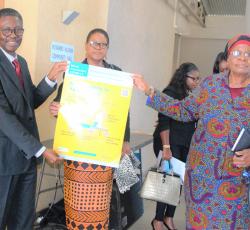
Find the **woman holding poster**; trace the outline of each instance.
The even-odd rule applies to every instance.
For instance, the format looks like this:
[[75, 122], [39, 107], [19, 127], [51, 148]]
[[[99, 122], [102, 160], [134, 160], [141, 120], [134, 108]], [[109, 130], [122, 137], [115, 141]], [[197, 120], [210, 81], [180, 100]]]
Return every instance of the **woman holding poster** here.
[[[226, 46], [225, 51], [229, 72], [227, 72], [206, 77], [201, 83], [197, 94], [192, 94], [182, 100], [175, 100], [168, 96], [149, 86], [142, 76], [138, 75], [134, 75], [134, 82], [136, 87], [148, 95], [147, 105], [156, 110], [179, 121], [191, 121], [198, 120], [197, 127], [192, 139], [186, 165], [186, 171], [184, 185], [186, 205], [186, 229], [249, 229], [250, 225], [250, 221], [248, 197], [248, 185], [250, 178], [250, 173], [242, 174], [247, 164], [238, 160], [232, 148], [242, 128], [250, 129], [250, 34], [240, 34], [229, 40]], [[250, 151], [248, 147], [236, 153], [239, 159]]]
[[[66, 217], [66, 222], [68, 229], [108, 229], [109, 220], [110, 204], [113, 180], [112, 168], [105, 166], [83, 162], [68, 160], [64, 160], [64, 193]], [[108, 68], [121, 71], [121, 69], [114, 65], [107, 63], [104, 59], [107, 53], [109, 45], [109, 37], [106, 31], [97, 27], [88, 33], [85, 44], [86, 58], [82, 63], [100, 67]], [[58, 94], [52, 103], [51, 103], [49, 108], [52, 115], [57, 116], [59, 109], [62, 90], [62, 83], [58, 90]], [[130, 153], [130, 147], [129, 142], [130, 136], [129, 121], [129, 117], [128, 115], [124, 139], [122, 153]]]

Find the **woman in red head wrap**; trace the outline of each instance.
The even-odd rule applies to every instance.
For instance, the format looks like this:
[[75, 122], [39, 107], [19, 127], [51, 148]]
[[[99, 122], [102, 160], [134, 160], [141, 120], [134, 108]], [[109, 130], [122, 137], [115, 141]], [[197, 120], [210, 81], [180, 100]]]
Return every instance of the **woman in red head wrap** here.
[[249, 165], [249, 161], [243, 159], [243, 156], [250, 156], [250, 149], [248, 148], [236, 153], [241, 160], [236, 160], [235, 154], [232, 150], [233, 145], [242, 128], [250, 129], [250, 34], [242, 34], [233, 38], [228, 42], [225, 50], [229, 71], [223, 74], [217, 74], [203, 79], [198, 94], [191, 95], [182, 100], [176, 100], [149, 86], [141, 75], [134, 75], [134, 83], [136, 87], [143, 91], [149, 96], [147, 100], [147, 105], [160, 112], [174, 119], [184, 122], [198, 120], [197, 127], [193, 136], [188, 157], [186, 164], [186, 174], [184, 183], [186, 203], [186, 229], [232, 229], [249, 229], [250, 225], [250, 217], [248, 199], [248, 186], [243, 180], [242, 174], [244, 167]]

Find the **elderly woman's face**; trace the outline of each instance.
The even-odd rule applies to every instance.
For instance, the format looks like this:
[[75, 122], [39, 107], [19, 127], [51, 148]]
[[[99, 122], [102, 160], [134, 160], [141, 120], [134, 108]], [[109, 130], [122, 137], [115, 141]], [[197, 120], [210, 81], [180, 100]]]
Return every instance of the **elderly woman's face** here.
[[240, 45], [236, 45], [231, 51], [228, 56], [228, 61], [227, 59], [228, 65], [229, 70], [230, 68], [231, 73], [241, 75], [250, 75], [250, 46], [249, 46], [245, 44], [238, 44]]

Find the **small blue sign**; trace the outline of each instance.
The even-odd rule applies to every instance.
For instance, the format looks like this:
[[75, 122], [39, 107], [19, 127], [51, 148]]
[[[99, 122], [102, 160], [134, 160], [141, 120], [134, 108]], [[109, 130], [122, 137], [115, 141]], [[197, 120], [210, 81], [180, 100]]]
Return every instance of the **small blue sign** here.
[[54, 42], [52, 42], [51, 45], [51, 52], [50, 61], [52, 62], [69, 61], [74, 61], [74, 47], [70, 45], [62, 43]]
[[87, 77], [88, 75], [88, 73], [89, 65], [80, 63], [78, 62], [70, 62], [69, 69], [69, 74], [76, 75], [76, 76]]

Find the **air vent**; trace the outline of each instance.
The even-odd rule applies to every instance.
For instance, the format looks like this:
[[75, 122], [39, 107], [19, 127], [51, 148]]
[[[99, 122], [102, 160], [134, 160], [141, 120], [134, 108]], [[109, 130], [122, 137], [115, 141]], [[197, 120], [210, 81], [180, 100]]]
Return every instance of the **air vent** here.
[[245, 16], [246, 12], [246, 0], [201, 0], [205, 9], [206, 15], [210, 15], [209, 16], [213, 15], [232, 16]]

